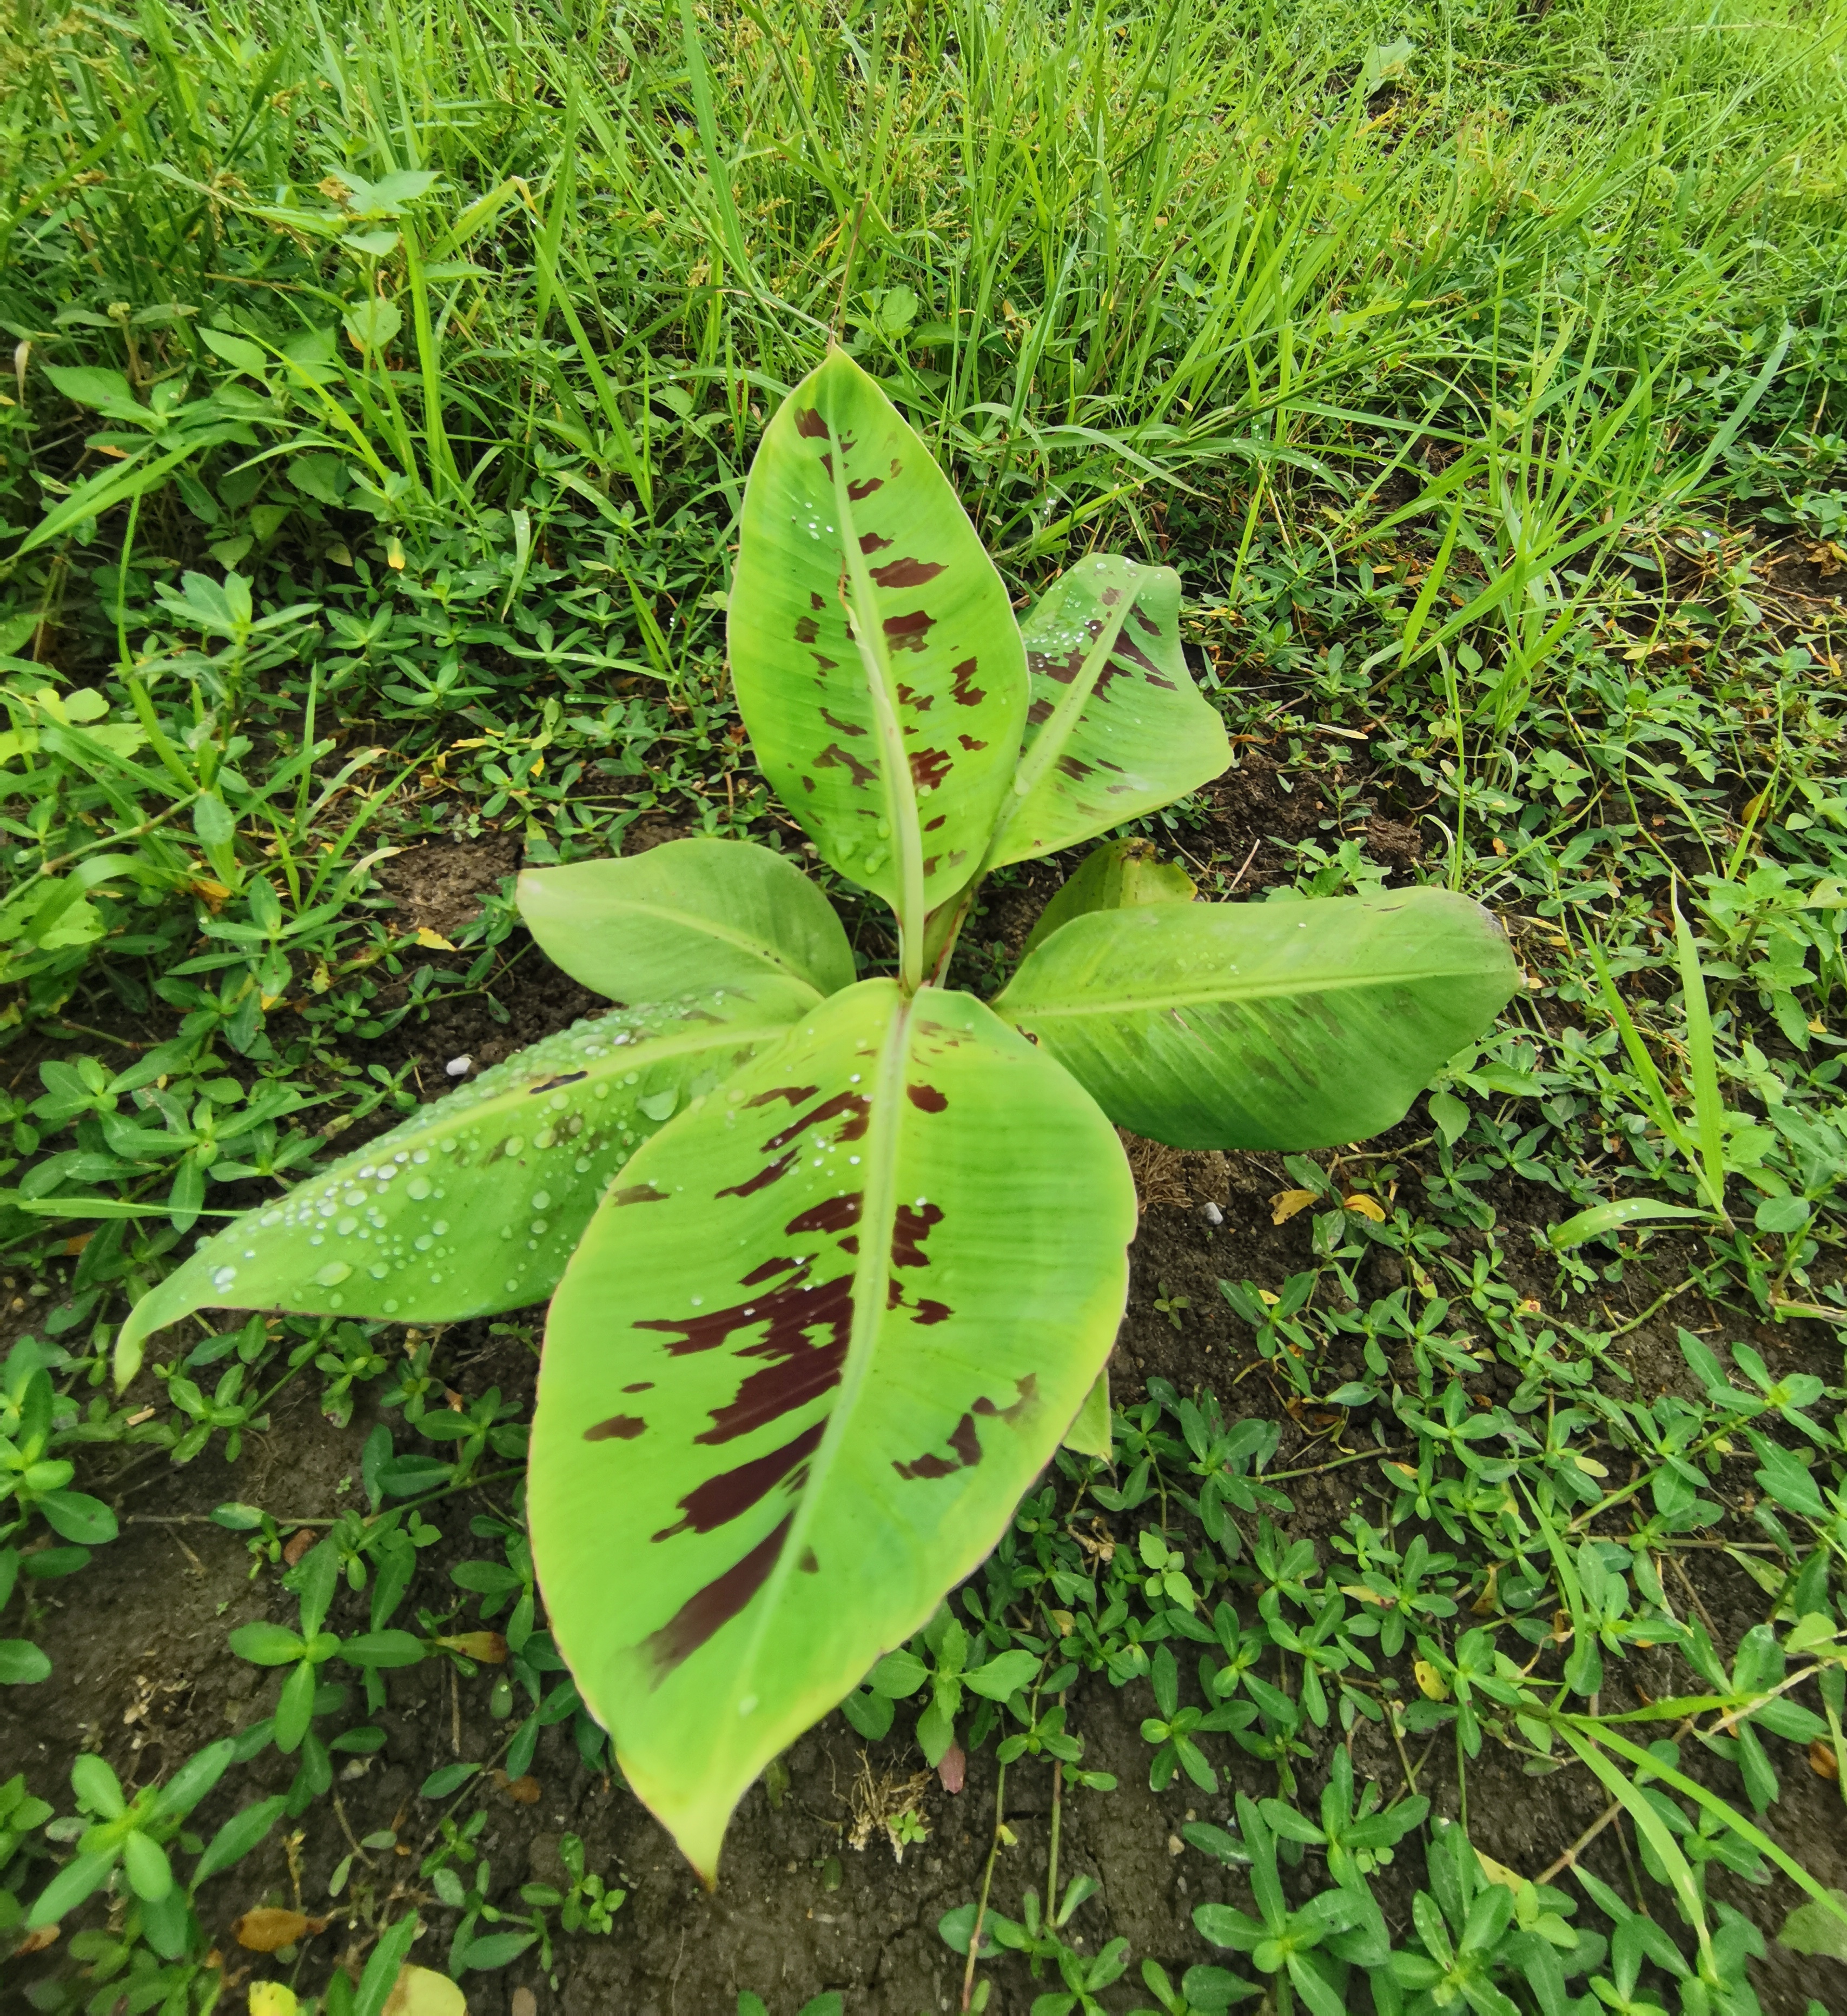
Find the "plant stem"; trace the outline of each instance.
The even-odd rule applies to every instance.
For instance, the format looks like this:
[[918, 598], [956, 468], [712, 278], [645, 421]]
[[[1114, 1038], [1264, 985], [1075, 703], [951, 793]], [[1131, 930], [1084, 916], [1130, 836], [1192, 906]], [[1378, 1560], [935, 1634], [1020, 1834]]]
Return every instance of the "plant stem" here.
[[[1061, 1826], [1062, 1759], [1054, 1759], [1053, 1767], [1046, 1896], [1048, 1917], [1056, 1913], [1058, 1891], [1058, 1870]], [[1061, 1690], [1057, 1701], [1060, 1709], [1065, 1706], [1066, 1694]]]
[[996, 1861], [1002, 1844], [1006, 1765], [1002, 1762], [998, 1768], [995, 1798], [993, 1831], [976, 1914], [971, 1929], [960, 2007], [961, 2016], [968, 2016], [972, 1999], [981, 1938]]

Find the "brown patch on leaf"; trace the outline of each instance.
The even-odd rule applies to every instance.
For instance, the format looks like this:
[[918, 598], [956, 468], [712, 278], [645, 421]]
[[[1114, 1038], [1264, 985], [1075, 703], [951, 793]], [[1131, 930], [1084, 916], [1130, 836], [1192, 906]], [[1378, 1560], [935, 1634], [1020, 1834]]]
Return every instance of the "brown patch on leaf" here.
[[945, 571], [944, 563], [925, 562], [908, 556], [870, 571], [870, 578], [880, 587], [889, 589], [924, 585]]
[[611, 1439], [633, 1440], [645, 1431], [646, 1422], [642, 1418], [625, 1414], [617, 1414], [585, 1430], [581, 1438], [588, 1442], [597, 1442]]

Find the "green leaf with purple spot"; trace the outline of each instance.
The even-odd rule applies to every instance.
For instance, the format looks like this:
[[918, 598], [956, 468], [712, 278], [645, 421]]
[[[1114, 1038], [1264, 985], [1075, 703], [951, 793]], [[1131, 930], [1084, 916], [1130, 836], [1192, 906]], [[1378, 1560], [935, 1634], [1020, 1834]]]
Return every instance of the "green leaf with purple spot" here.
[[1518, 987], [1518, 974], [1503, 931], [1487, 911], [1460, 895], [1428, 887], [1352, 898], [1220, 905], [1170, 902], [1079, 915], [1051, 934], [1022, 963], [995, 1011], [1035, 1037], [1085, 1085], [1112, 1120], [1142, 1136], [1183, 1148], [1306, 1149], [1363, 1139], [1395, 1123], [1447, 1058], [1482, 1032]]
[[760, 765], [832, 866], [888, 901], [916, 942], [926, 913], [959, 891], [976, 870], [1008, 800], [1028, 707], [1024, 652], [1005, 587], [952, 490], [926, 448], [876, 383], [838, 350], [793, 392], [768, 427], [747, 484], [727, 635], [735, 689]]
[[635, 1150], [677, 1111], [699, 1100], [757, 1052], [773, 1045], [818, 997], [806, 985], [766, 977], [759, 981], [588, 1021], [518, 1053], [265, 1208], [250, 1212], [200, 1245], [188, 1260], [137, 1304], [117, 1340], [115, 1368], [118, 1385], [135, 1376], [146, 1337], [203, 1306], [246, 1308], [431, 1322], [454, 1320], [542, 1301], [551, 1291], [601, 1197]]
[[930, 1617], [943, 1593], [984, 1557], [1091, 1391], [1121, 1319], [1136, 1203], [1122, 1150], [1103, 1114], [1062, 1070], [969, 995], [875, 980], [829, 998], [787, 1039], [650, 1142], [594, 1220], [554, 1298], [541, 1369], [527, 1499], [535, 1564], [556, 1638], [589, 1708], [610, 1730], [625, 1778], [709, 1880], [731, 1810], [765, 1766]]
[[991, 866], [1039, 856], [1096, 836], [1187, 794], [1221, 773], [1230, 762], [1230, 748], [1220, 715], [1197, 689], [1186, 667], [1179, 633], [1180, 577], [1170, 568], [1143, 566], [1119, 556], [1096, 556], [1068, 571], [1043, 596], [1023, 627], [1031, 687], [1028, 736], [1009, 808], [988, 853]]

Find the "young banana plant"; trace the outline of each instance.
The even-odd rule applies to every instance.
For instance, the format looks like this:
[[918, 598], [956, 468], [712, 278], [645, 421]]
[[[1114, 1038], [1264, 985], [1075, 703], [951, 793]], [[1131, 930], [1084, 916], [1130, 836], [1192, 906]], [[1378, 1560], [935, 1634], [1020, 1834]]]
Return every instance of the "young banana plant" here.
[[1021, 630], [999, 574], [931, 454], [872, 380], [836, 351], [794, 392], [767, 430], [747, 488], [728, 639], [738, 700], [763, 771], [830, 866], [887, 902], [898, 924], [898, 972], [862, 981], [832, 907], [788, 859], [751, 844], [697, 840], [524, 876], [522, 915], [549, 956], [624, 1007], [535, 1046], [208, 1240], [135, 1309], [118, 1342], [118, 1376], [131, 1377], [148, 1335], [207, 1305], [445, 1322], [551, 1299], [531, 1444], [528, 1503], [535, 1564], [556, 1642], [630, 1782], [710, 1881], [730, 1812], [764, 1766], [913, 1633], [985, 1554], [1068, 1430], [1107, 1454], [1099, 1382], [1124, 1309], [1136, 1198], [1115, 1125], [1182, 1147], [1303, 1149], [1356, 1140], [1397, 1121], [1438, 1067], [1487, 1025], [1516, 982], [1503, 934], [1474, 904], [1433, 888], [1323, 902], [1204, 904], [1140, 841], [1112, 842], [1073, 877], [1008, 988], [991, 1004], [942, 984], [957, 933], [989, 870], [1096, 839], [1203, 785], [1229, 762], [1225, 728], [1185, 668], [1176, 574], [1116, 556], [1086, 559], [1054, 583]]

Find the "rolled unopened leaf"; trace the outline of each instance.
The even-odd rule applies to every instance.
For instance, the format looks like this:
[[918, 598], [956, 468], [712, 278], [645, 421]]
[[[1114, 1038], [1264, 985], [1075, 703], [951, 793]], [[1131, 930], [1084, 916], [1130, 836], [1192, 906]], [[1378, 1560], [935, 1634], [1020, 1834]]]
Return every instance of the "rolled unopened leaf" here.
[[1176, 864], [1159, 862], [1153, 841], [1142, 837], [1111, 840], [1093, 850], [1050, 900], [1022, 947], [1023, 957], [1074, 917], [1098, 910], [1135, 907], [1150, 903], [1193, 901], [1197, 891], [1190, 877]]

